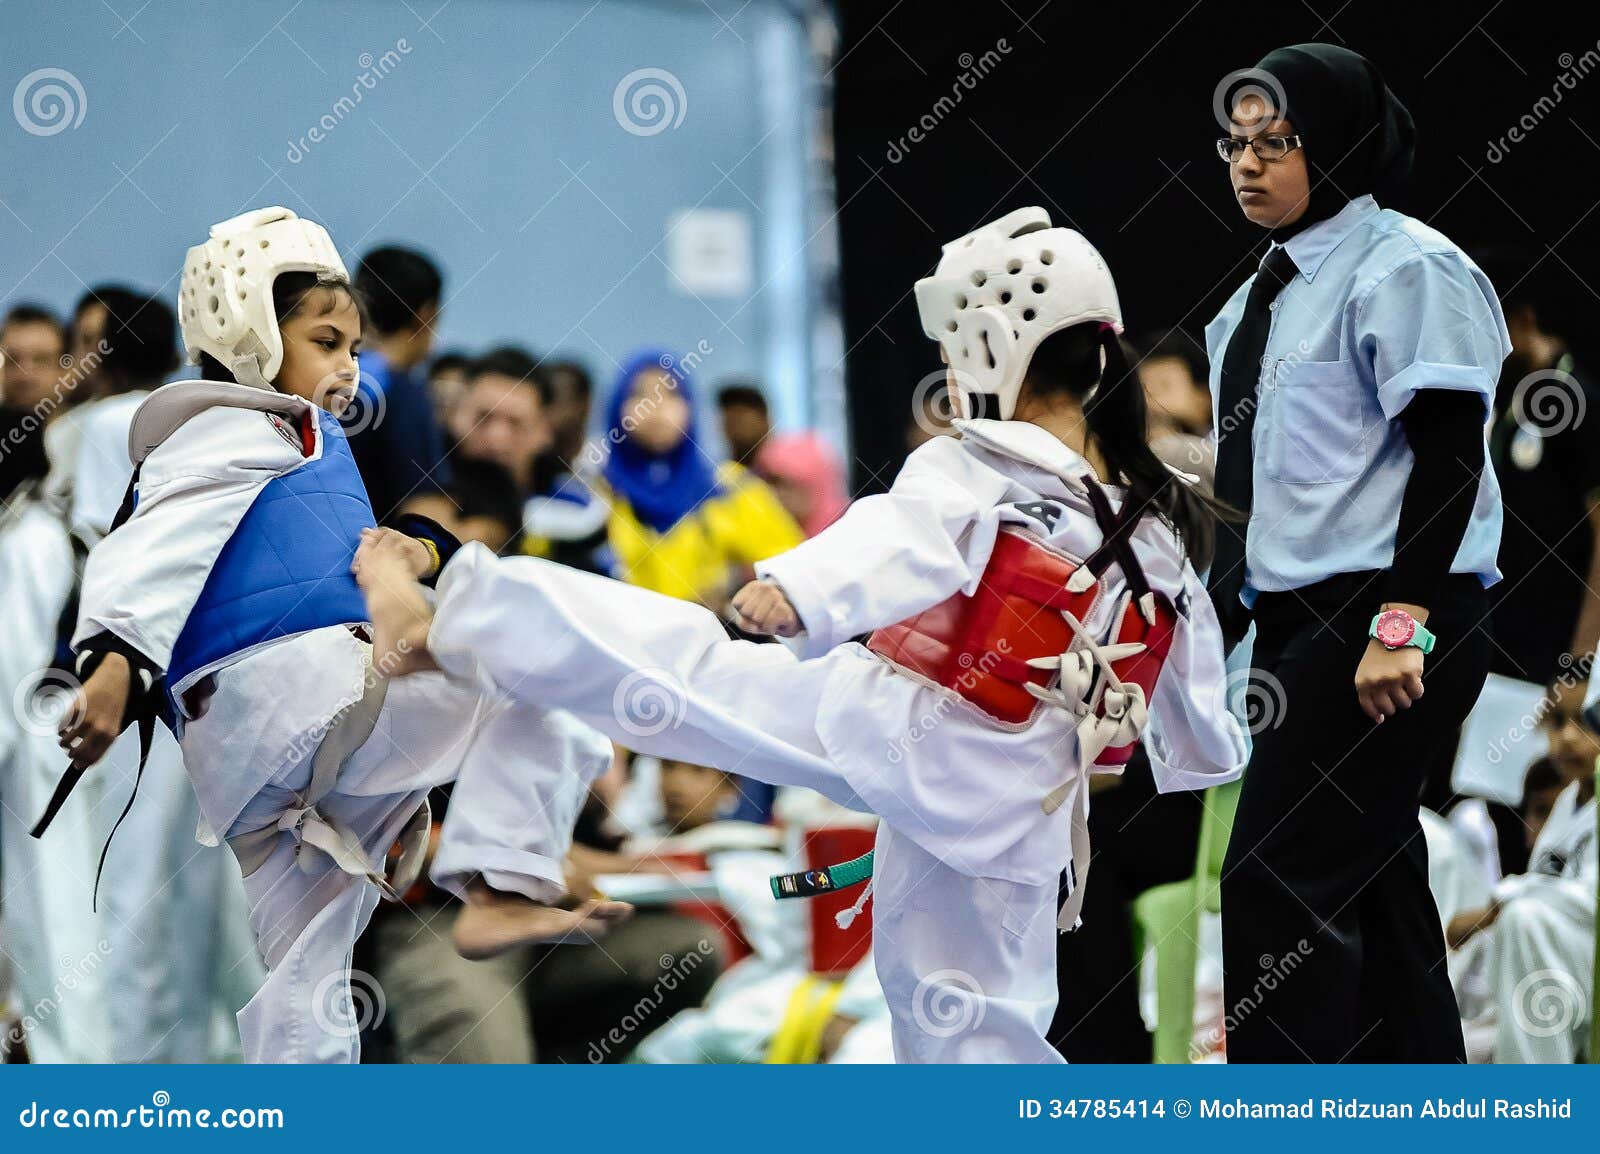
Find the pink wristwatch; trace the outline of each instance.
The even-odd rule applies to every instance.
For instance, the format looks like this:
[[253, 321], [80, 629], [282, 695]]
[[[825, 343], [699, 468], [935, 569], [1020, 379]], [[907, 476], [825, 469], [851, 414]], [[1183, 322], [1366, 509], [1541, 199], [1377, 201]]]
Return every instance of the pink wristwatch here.
[[1391, 651], [1410, 646], [1420, 649], [1424, 654], [1430, 653], [1435, 643], [1435, 636], [1407, 612], [1396, 608], [1378, 613], [1373, 619], [1369, 629], [1369, 636]]

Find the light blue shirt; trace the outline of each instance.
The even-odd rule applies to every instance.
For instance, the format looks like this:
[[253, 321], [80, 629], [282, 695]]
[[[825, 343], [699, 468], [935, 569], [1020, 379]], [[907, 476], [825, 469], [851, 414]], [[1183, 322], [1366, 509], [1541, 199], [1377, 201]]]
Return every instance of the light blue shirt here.
[[[1299, 271], [1274, 301], [1259, 386], [1254, 432], [1254, 496], [1247, 537], [1244, 601], [1252, 605], [1258, 592], [1296, 589], [1343, 572], [1387, 569], [1392, 564], [1401, 500], [1414, 458], [1397, 417], [1418, 390], [1441, 387], [1482, 395], [1487, 423], [1502, 362], [1511, 346], [1496, 293], [1482, 271], [1450, 240], [1413, 218], [1378, 206], [1368, 195], [1290, 238], [1285, 246]], [[1500, 578], [1496, 564], [1502, 521], [1499, 488], [1486, 456], [1473, 513], [1450, 571], [1477, 574], [1487, 587]], [[1241, 414], [1221, 412], [1220, 374], [1226, 347], [1241, 317], [1253, 277], [1240, 286], [1205, 330], [1218, 439], [1239, 426]]]

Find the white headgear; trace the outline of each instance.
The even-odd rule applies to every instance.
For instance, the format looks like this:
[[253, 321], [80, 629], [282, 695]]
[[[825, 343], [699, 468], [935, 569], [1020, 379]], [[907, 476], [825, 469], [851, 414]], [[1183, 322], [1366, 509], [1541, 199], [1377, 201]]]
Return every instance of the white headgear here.
[[323, 226], [300, 218], [287, 208], [271, 207], [248, 212], [212, 226], [207, 243], [188, 249], [179, 294], [180, 326], [190, 364], [199, 364], [201, 352], [212, 355], [231, 371], [240, 383], [268, 389], [283, 363], [283, 346], [273, 302], [273, 283], [280, 274], [293, 271], [315, 272], [321, 277], [348, 280], [347, 269]]
[[1040, 207], [1021, 208], [944, 246], [935, 275], [916, 281], [915, 293], [925, 334], [941, 343], [959, 382], [964, 417], [980, 416], [980, 395], [994, 395], [996, 410], [985, 413], [1007, 421], [1013, 417], [1021, 385], [1034, 350], [1047, 335], [1079, 323], [1099, 321], [1122, 333], [1122, 319], [1114, 281], [1102, 257], [1082, 235], [1072, 229], [1052, 228], [1048, 213]]

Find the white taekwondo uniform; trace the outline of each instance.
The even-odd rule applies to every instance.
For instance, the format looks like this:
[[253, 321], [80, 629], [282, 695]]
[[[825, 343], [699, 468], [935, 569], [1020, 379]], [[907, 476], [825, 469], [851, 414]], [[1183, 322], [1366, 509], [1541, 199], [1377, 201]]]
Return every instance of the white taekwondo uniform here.
[[[429, 788], [459, 778], [432, 875], [457, 893], [472, 874], [537, 900], [553, 900], [563, 891], [562, 866], [575, 816], [591, 782], [610, 762], [609, 744], [573, 719], [426, 674], [390, 683], [371, 667], [370, 649], [348, 621], [281, 636], [230, 653], [168, 686], [177, 705], [177, 735], [202, 816], [202, 842], [228, 838], [243, 866], [253, 930], [270, 973], [239, 1018], [247, 1061], [355, 1061], [366, 1007], [357, 1010], [349, 991], [350, 952], [381, 894], [362, 878], [381, 878], [387, 850], [401, 834], [426, 836], [418, 818]], [[75, 649], [107, 631], [165, 671], [220, 557], [267, 486], [312, 466], [353, 468], [338, 424], [299, 398], [229, 383], [183, 382], [158, 389], [140, 410], [130, 437], [130, 455], [141, 463], [134, 515], [96, 546], [86, 569]], [[347, 579], [359, 527], [327, 524], [328, 506], [307, 500], [302, 514], [306, 538], [331, 532], [342, 566], [314, 576], [335, 585]], [[327, 752], [338, 774], [324, 797], [313, 771], [319, 749]], [[291, 568], [297, 541], [272, 542]]]
[[[1054, 929], [1059, 877], [1071, 862], [1080, 879], [1087, 868], [1085, 767], [1079, 757], [1078, 716], [1044, 705], [1024, 725], [1000, 725], [953, 692], [903, 672], [850, 639], [979, 588], [1001, 529], [1021, 528], [1073, 557], [1087, 558], [1102, 538], [1082, 481], [1090, 466], [1046, 431], [1023, 422], [957, 421], [962, 437], [931, 440], [912, 455], [888, 494], [863, 498], [821, 535], [755, 568], [786, 591], [807, 631], [787, 648], [730, 640], [718, 619], [700, 607], [529, 558], [498, 559], [477, 546], [462, 551], [444, 570], [428, 646], [443, 669], [527, 700], [562, 706], [622, 744], [646, 753], [706, 764], [776, 784], [811, 788], [841, 804], [881, 815], [875, 870], [875, 955], [901, 1061], [1057, 1061], [1044, 1036], [1056, 1001]], [[1146, 516], [1130, 542], [1151, 588], [1177, 610], [1174, 635], [1152, 697], [1145, 743], [1160, 790], [1198, 789], [1237, 778], [1246, 757], [1243, 735], [1229, 711], [1220, 636], [1207, 596], [1169, 527]], [[1086, 625], [1104, 638], [1117, 597], [1105, 596]], [[1104, 575], [1108, 593], [1119, 593], [1119, 570]]]

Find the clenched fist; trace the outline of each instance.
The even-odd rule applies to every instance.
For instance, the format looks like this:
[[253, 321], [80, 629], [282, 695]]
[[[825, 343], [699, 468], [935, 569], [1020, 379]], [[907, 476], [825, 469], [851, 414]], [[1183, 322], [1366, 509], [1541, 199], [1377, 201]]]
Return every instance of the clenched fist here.
[[100, 760], [122, 732], [122, 722], [132, 682], [131, 668], [126, 658], [116, 652], [107, 655], [96, 670], [78, 691], [71, 706], [60, 722], [58, 745], [68, 753], [72, 769], [86, 769]]
[[781, 588], [775, 582], [756, 580], [746, 584], [733, 597], [732, 606], [739, 619], [738, 624], [749, 633], [775, 635], [781, 637], [794, 637], [804, 630], [796, 611]]
[[1355, 685], [1361, 707], [1375, 723], [1381, 723], [1401, 709], [1408, 708], [1423, 696], [1424, 655], [1420, 649], [1407, 647], [1390, 651], [1375, 639], [1370, 641], [1356, 672]]

